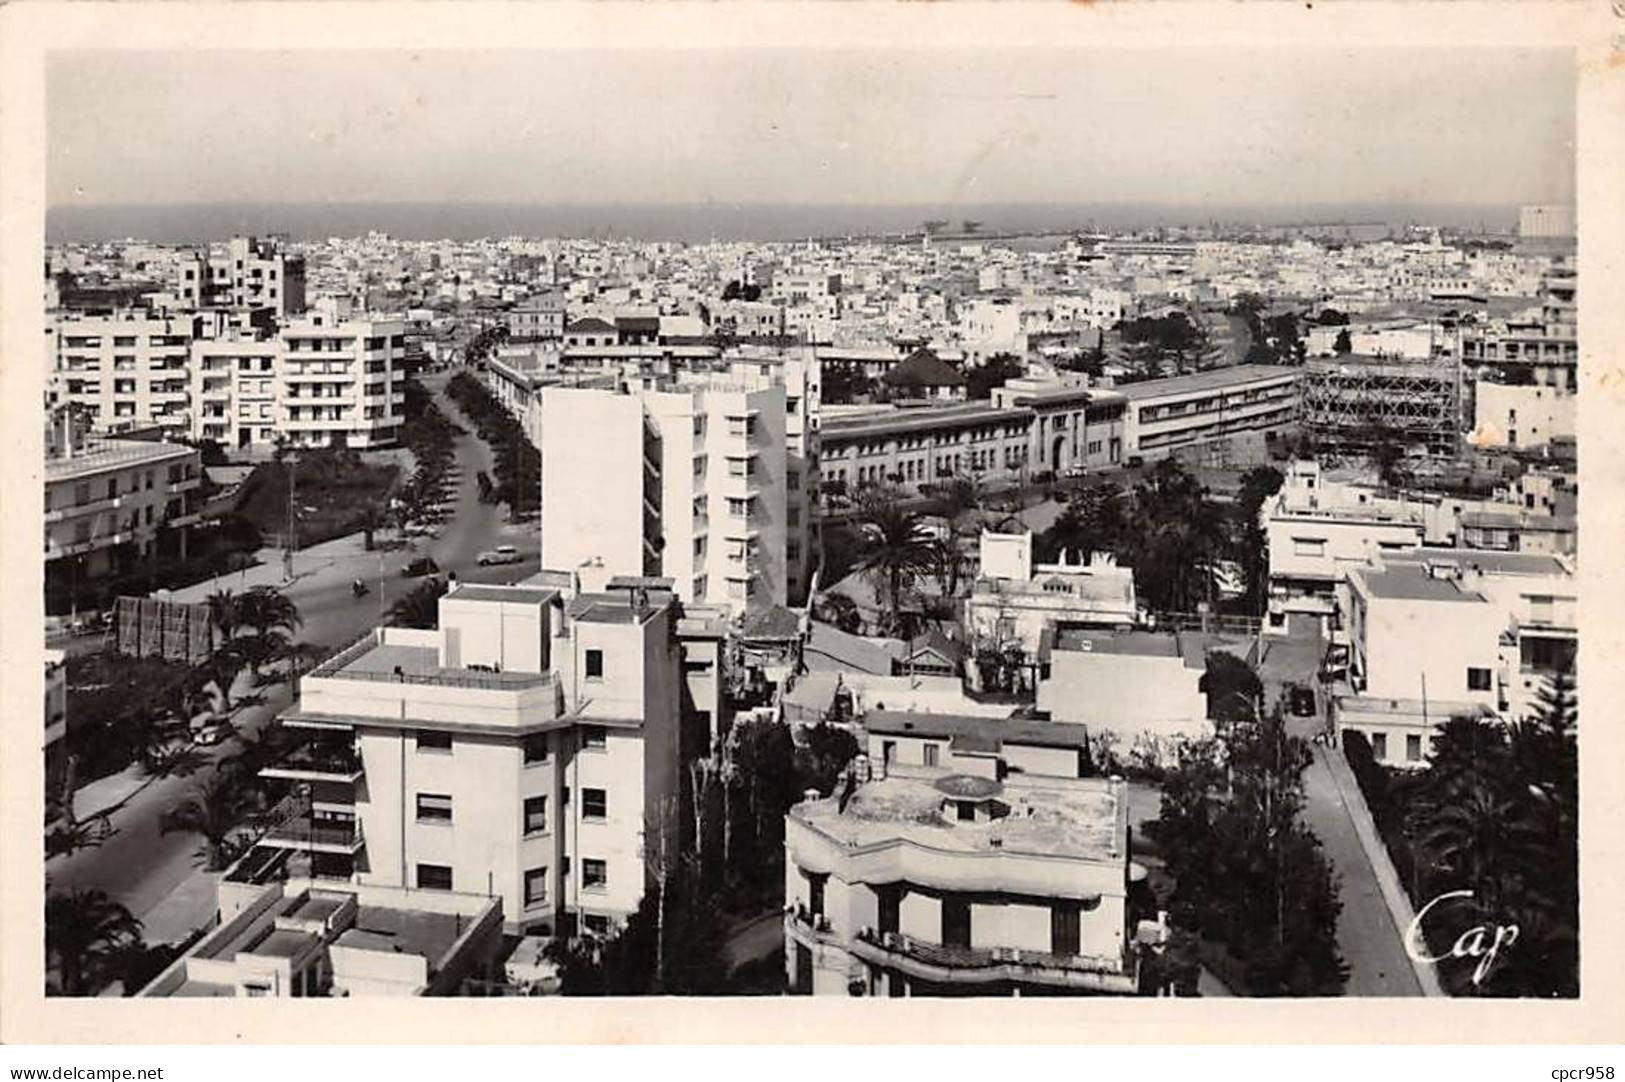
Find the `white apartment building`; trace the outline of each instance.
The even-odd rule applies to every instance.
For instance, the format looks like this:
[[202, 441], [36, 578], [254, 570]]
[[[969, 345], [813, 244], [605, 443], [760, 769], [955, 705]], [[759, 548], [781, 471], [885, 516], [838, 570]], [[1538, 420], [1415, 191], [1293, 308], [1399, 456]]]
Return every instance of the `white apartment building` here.
[[1111, 734], [1120, 753], [1141, 749], [1159, 758], [1170, 755], [1178, 741], [1206, 739], [1214, 734], [1201, 684], [1207, 665], [1202, 641], [1178, 633], [1094, 628], [1060, 625], [1046, 639], [1047, 652], [1039, 657], [1043, 667], [1037, 690], [1037, 707], [1056, 721], [1082, 724], [1097, 736]]
[[47, 439], [47, 456], [44, 466], [44, 555], [48, 588], [56, 581], [72, 590], [90, 578], [131, 569], [137, 560], [152, 553], [162, 534], [172, 539], [176, 550], [184, 555], [188, 528], [199, 520], [198, 490], [203, 482], [199, 451], [187, 446], [141, 440], [88, 438], [72, 431], [66, 414], [58, 416]]
[[313, 730], [313, 741], [265, 773], [309, 783], [308, 798], [291, 800], [280, 822], [260, 841], [261, 850], [291, 849], [301, 856], [305, 875], [373, 886], [500, 896], [507, 930], [606, 933], [637, 909], [645, 888], [644, 842], [651, 830], [676, 830], [683, 717], [679, 610], [669, 591], [643, 580], [611, 581], [607, 591], [575, 594], [534, 586], [456, 585], [441, 601], [438, 631], [379, 628], [303, 677], [298, 708], [282, 718], [285, 725]]
[[[569, 569], [598, 562], [611, 574], [661, 575], [674, 579], [682, 601], [723, 604], [737, 614], [749, 607], [785, 604], [789, 588], [785, 413], [785, 388], [781, 382], [760, 386], [697, 378], [693, 381], [657, 381], [642, 389], [545, 388], [542, 393], [543, 565]], [[798, 564], [806, 550], [804, 517], [796, 528]]]
[[238, 308], [269, 307], [280, 317], [302, 314], [306, 308], [304, 257], [288, 255], [273, 240], [250, 237], [235, 237], [207, 252], [186, 253], [175, 262], [175, 292], [182, 305], [194, 309], [219, 306]]
[[1281, 491], [1263, 510], [1269, 553], [1270, 583], [1269, 628], [1284, 630], [1292, 613], [1311, 616], [1321, 624], [1322, 634], [1341, 642], [1345, 638], [1342, 619], [1349, 609], [1349, 570], [1374, 564], [1381, 556], [1415, 550], [1427, 539], [1427, 520], [1422, 508], [1398, 499], [1384, 498], [1372, 491], [1327, 482], [1315, 461], [1295, 461], [1289, 465]]
[[274, 338], [229, 338], [197, 340], [192, 343], [190, 376], [192, 439], [213, 439], [225, 448], [239, 450], [272, 445], [280, 430], [280, 402], [283, 365], [281, 343]]
[[280, 433], [294, 446], [346, 446], [357, 449], [386, 446], [396, 442], [403, 419], [406, 340], [404, 325], [400, 321], [336, 320], [317, 315], [288, 323], [280, 330], [281, 358], [276, 416]]
[[1506, 627], [1502, 612], [1472, 576], [1464, 576], [1451, 564], [1394, 561], [1350, 572], [1351, 605], [1349, 614], [1350, 680], [1353, 694], [1334, 696], [1332, 717], [1338, 730], [1358, 730], [1370, 740], [1376, 760], [1396, 765], [1423, 766], [1431, 749], [1434, 727], [1456, 714], [1496, 714], [1508, 706], [1501, 640]]
[[[1142, 946], [1161, 943], [1162, 928], [1131, 908], [1126, 792], [1120, 779], [1079, 778], [1077, 750], [1048, 746], [1067, 741], [1079, 726], [923, 715], [901, 718], [920, 722], [933, 738], [922, 742], [937, 752], [916, 766], [895, 757], [864, 778], [872, 753], [856, 767], [860, 772], [826, 798], [812, 792], [786, 814], [786, 971], [792, 991], [800, 994], [912, 996], [1071, 994], [1136, 995]], [[1017, 755], [1030, 736], [1033, 762], [1020, 771], [1006, 769], [1006, 751]]]
[[1511, 450], [1537, 450], [1547, 447], [1555, 440], [1574, 440], [1576, 433], [1576, 395], [1554, 387], [1538, 385], [1509, 385], [1479, 379], [1474, 388], [1474, 430], [1468, 441], [1478, 448], [1503, 448]]
[[200, 336], [201, 320], [194, 316], [168, 316], [139, 311], [121, 311], [104, 315], [61, 313], [47, 328], [48, 353], [51, 359], [50, 385], [57, 403], [74, 406], [99, 431], [113, 433], [157, 426], [170, 438], [189, 436], [192, 428], [190, 358], [193, 341]]

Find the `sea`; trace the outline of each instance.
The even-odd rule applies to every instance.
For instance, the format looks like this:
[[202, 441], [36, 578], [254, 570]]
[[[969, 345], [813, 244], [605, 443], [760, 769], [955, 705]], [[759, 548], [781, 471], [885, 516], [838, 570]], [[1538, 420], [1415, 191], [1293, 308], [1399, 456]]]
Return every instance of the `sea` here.
[[469, 240], [506, 237], [628, 239], [655, 241], [788, 241], [917, 233], [925, 222], [942, 221], [954, 233], [968, 220], [984, 234], [1131, 230], [1158, 227], [1223, 227], [1384, 223], [1395, 229], [1414, 224], [1493, 233], [1509, 231], [1518, 219], [1516, 206], [1424, 204], [1322, 204], [1243, 206], [1088, 203], [941, 205], [917, 204], [867, 205], [706, 202], [690, 204], [354, 203], [316, 202], [308, 203], [228, 203], [62, 206], [47, 210], [46, 240], [53, 243], [143, 240], [158, 243], [202, 243], [232, 235], [283, 234], [294, 240], [311, 241], [381, 232], [402, 240]]

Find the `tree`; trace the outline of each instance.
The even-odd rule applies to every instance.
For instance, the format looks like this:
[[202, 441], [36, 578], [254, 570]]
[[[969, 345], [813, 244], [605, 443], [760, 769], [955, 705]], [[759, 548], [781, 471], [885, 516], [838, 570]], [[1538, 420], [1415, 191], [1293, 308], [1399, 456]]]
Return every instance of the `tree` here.
[[422, 629], [433, 629], [438, 628], [439, 600], [449, 589], [448, 583], [437, 577], [431, 577], [408, 593], [398, 598], [388, 611], [387, 622], [394, 626]]
[[1085, 560], [1092, 553], [1121, 554], [1132, 533], [1126, 511], [1124, 490], [1114, 481], [1094, 482], [1076, 491], [1053, 525], [1035, 540], [1040, 559], [1057, 561], [1063, 553], [1072, 553]]
[[870, 493], [864, 500], [857, 517], [863, 528], [857, 562], [858, 568], [867, 573], [884, 599], [885, 611], [894, 627], [900, 618], [903, 594], [919, 575], [929, 573], [935, 561], [931, 537], [918, 515], [904, 510], [889, 493]]
[[211, 683], [218, 689], [223, 710], [232, 709], [231, 690], [238, 675], [250, 665], [248, 653], [239, 640], [231, 640], [215, 650], [196, 668], [196, 688], [204, 689]]
[[1244, 660], [1226, 651], [1209, 651], [1206, 656], [1206, 669], [1200, 681], [1200, 689], [1207, 698], [1207, 717], [1223, 726], [1250, 723], [1259, 716], [1263, 699], [1263, 685], [1255, 670]]
[[55, 962], [61, 995], [80, 996], [93, 994], [108, 965], [123, 950], [140, 942], [141, 923], [124, 907], [99, 890], [76, 890], [70, 893], [53, 893], [47, 898], [45, 916], [45, 943], [47, 959]]
[[240, 624], [239, 599], [231, 589], [227, 588], [211, 594], [206, 600], [213, 621], [223, 640], [228, 641], [234, 637]]
[[1334, 341], [1333, 349], [1336, 354], [1348, 354], [1352, 352], [1352, 341], [1350, 333], [1346, 327], [1339, 332]]
[[827, 404], [850, 404], [859, 398], [872, 394], [874, 390], [874, 382], [850, 364], [841, 362], [823, 362], [821, 366], [822, 387], [821, 392], [822, 401]]
[[198, 787], [191, 796], [167, 810], [159, 819], [162, 834], [185, 832], [199, 834], [202, 843], [194, 856], [196, 863], [206, 872], [221, 871], [230, 865], [245, 848], [236, 838], [243, 819], [253, 808], [252, 803], [229, 775], [216, 774], [209, 781]]
[[1017, 357], [1008, 353], [996, 353], [981, 364], [966, 371], [967, 398], [971, 400], [985, 400], [990, 398], [992, 390], [1003, 386], [1008, 380], [1021, 377], [1025, 372], [1025, 368]]
[[295, 603], [274, 587], [263, 585], [251, 588], [237, 599], [239, 619], [242, 625], [262, 636], [275, 628], [292, 634], [304, 622]]
[[844, 728], [822, 723], [804, 728], [803, 733], [805, 745], [795, 750], [794, 761], [802, 789], [816, 789], [826, 795], [832, 793], [847, 766], [859, 753], [858, 743], [851, 733]]

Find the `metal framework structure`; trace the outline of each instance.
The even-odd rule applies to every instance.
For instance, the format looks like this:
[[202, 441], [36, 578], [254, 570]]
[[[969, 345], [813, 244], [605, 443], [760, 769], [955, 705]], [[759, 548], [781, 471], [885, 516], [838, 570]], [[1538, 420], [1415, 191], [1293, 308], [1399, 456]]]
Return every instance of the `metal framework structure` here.
[[1461, 421], [1460, 370], [1455, 360], [1402, 361], [1397, 359], [1348, 355], [1309, 362], [1303, 367], [1301, 422], [1323, 446], [1342, 451], [1369, 450], [1383, 433], [1391, 433], [1405, 444], [1425, 446], [1430, 453], [1449, 454], [1457, 448]]

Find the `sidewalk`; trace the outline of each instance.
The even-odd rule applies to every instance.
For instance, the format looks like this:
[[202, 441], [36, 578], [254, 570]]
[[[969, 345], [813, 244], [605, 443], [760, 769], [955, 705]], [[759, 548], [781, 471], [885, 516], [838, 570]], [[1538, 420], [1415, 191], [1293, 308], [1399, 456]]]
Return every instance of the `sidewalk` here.
[[354, 533], [297, 551], [293, 557], [293, 578], [291, 582], [284, 577], [284, 556], [281, 548], [264, 548], [255, 553], [256, 564], [239, 572], [224, 574], [169, 593], [169, 599], [184, 602], [201, 602], [218, 591], [227, 590], [242, 593], [261, 585], [284, 589], [341, 564], [358, 565], [364, 560], [375, 565], [381, 553], [377, 550], [366, 552], [363, 533]]

